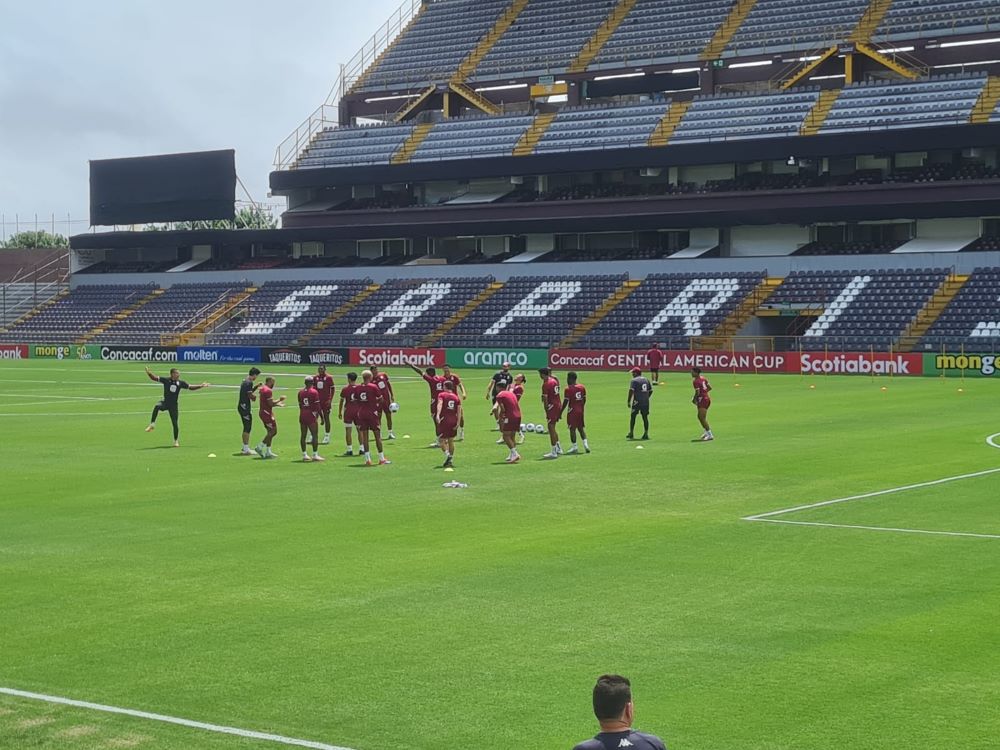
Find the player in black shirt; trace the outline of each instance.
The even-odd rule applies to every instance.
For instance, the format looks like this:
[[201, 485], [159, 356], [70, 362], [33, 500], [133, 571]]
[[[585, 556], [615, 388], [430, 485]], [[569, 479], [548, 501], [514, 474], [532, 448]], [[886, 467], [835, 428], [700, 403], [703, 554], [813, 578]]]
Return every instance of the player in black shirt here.
[[634, 709], [629, 679], [619, 675], [602, 675], [598, 679], [593, 691], [593, 709], [602, 730], [592, 739], [577, 744], [573, 750], [618, 750], [618, 748], [632, 748], [636, 750], [666, 750], [664, 743], [659, 737], [635, 731], [632, 727], [634, 716]]
[[[502, 369], [494, 374], [487, 386], [486, 399], [495, 404], [497, 394], [504, 390], [507, 390], [513, 382], [514, 378], [510, 371], [510, 363], [505, 361], [502, 365]], [[498, 422], [496, 430], [500, 430], [500, 426]], [[503, 442], [502, 438], [497, 441], [498, 444]]]
[[167, 411], [170, 416], [172, 422], [174, 438], [174, 447], [179, 447], [178, 401], [180, 390], [196, 391], [209, 386], [208, 382], [197, 385], [191, 385], [180, 379], [179, 371], [175, 368], [170, 369], [170, 378], [155, 376], [148, 367], [144, 369], [150, 380], [162, 384], [164, 390], [163, 399], [156, 404], [153, 409], [150, 423], [145, 431], [150, 433], [154, 430], [157, 417], [160, 411]]
[[649, 422], [649, 402], [652, 392], [652, 387], [649, 380], [643, 376], [640, 368], [636, 367], [631, 370], [632, 378], [628, 392], [627, 403], [631, 410], [630, 426], [627, 439], [634, 440], [634, 429], [637, 415], [642, 415], [644, 430], [641, 440], [648, 440]]
[[251, 402], [257, 399], [255, 393], [258, 387], [255, 383], [256, 378], [261, 372], [257, 367], [251, 367], [248, 376], [241, 382], [238, 403], [238, 413], [241, 419], [243, 430], [241, 455], [253, 455], [249, 443], [253, 420]]

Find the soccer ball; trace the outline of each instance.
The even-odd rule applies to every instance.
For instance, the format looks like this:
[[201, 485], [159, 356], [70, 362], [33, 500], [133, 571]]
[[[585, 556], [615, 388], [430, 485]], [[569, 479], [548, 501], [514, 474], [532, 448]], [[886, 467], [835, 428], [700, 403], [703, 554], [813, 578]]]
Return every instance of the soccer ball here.
[[395, 402], [391, 402], [393, 403], [390, 403], [389, 408], [390, 412], [398, 412], [399, 410], [399, 404]]
[[528, 432], [529, 433], [533, 433], [535, 430], [535, 426], [532, 422], [522, 426], [522, 429]]
[[535, 424], [535, 432], [538, 434], [543, 434], [547, 432], [547, 430], [546, 426], [541, 424], [537, 424], [536, 426]]
[[520, 431], [523, 435], [528, 429], [528, 425], [522, 424], [520, 427]]

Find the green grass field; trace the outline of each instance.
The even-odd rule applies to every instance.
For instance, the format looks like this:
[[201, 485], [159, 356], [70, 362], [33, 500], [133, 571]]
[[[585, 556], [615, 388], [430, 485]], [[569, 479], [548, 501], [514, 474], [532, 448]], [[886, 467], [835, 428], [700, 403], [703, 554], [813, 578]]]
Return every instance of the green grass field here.
[[[0, 364], [0, 422], [3, 436], [0, 523], [0, 686], [367, 750], [450, 748], [567, 748], [596, 731], [589, 691], [598, 673], [618, 671], [633, 678], [638, 728], [660, 734], [673, 750], [799, 750], [925, 747], [996, 749], [1000, 730], [1000, 537], [1000, 498], [1000, 473], [786, 514], [782, 520], [836, 524], [819, 526], [748, 522], [745, 516], [1000, 467], [1000, 453], [984, 440], [1000, 430], [999, 383], [971, 380], [712, 375], [714, 443], [701, 444], [686, 376], [672, 375], [653, 397], [652, 440], [641, 449], [626, 441], [625, 374], [585, 374], [592, 454], [544, 462], [545, 437], [529, 436], [521, 465], [505, 466], [482, 396], [488, 373], [468, 371], [468, 430], [449, 475], [429, 443], [426, 385], [394, 372], [400, 410], [390, 467], [363, 468], [357, 458], [339, 458], [340, 430], [323, 466], [299, 463], [295, 410], [279, 411], [278, 462], [240, 457], [235, 388], [244, 369], [190, 364], [185, 379], [225, 385], [181, 396], [182, 448], [172, 449], [166, 416], [152, 435], [142, 431], [161, 389], [145, 380], [140, 365], [34, 361]], [[279, 745], [0, 694], [0, 748], [265, 748]], [[863, 526], [983, 534], [973, 538], [839, 527]], [[525, 397], [527, 422], [541, 419], [536, 376]], [[279, 386], [296, 389], [300, 378], [279, 372]], [[451, 477], [470, 484], [463, 491], [441, 487]]]

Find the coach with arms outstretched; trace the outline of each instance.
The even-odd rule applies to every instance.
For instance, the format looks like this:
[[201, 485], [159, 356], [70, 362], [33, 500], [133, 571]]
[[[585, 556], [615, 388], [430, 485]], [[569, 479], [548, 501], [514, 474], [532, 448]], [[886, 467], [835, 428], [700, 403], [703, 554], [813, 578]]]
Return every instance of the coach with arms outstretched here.
[[634, 750], [666, 750], [663, 741], [656, 736], [635, 731], [632, 727], [634, 716], [634, 710], [629, 679], [619, 675], [602, 675], [598, 679], [593, 691], [593, 709], [602, 730], [594, 738], [575, 745], [574, 750], [616, 750], [620, 748], [634, 748]]

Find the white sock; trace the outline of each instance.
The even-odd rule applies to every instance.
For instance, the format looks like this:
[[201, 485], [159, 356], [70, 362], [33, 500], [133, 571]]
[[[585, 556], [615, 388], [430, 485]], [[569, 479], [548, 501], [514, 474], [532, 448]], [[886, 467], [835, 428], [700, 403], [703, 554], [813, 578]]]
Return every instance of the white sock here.
[[244, 442], [243, 445], [243, 449], [249, 451], [249, 444], [248, 442]]
[[587, 438], [583, 439], [583, 443], [584, 447], [589, 449], [589, 443]]
[[367, 461], [371, 461], [371, 456], [370, 452], [365, 452], [364, 455]]
[[385, 457], [384, 452], [380, 452], [378, 453], [379, 459], [380, 461], [385, 460]]
[[576, 450], [578, 447], [576, 442], [573, 442], [571, 445], [571, 449]]
[[517, 454], [516, 450], [512, 449], [510, 449], [509, 457], [512, 458], [514, 458]]

